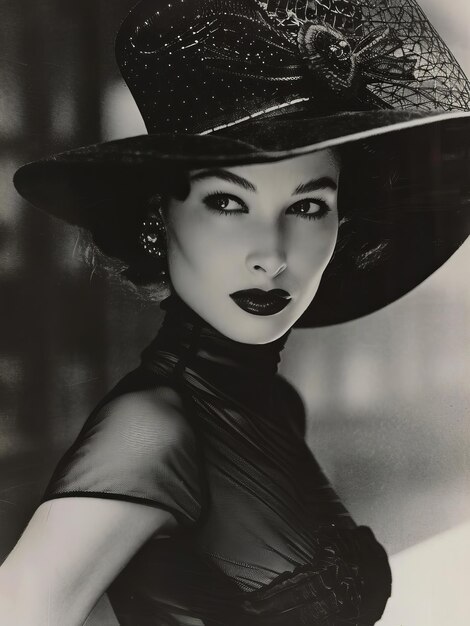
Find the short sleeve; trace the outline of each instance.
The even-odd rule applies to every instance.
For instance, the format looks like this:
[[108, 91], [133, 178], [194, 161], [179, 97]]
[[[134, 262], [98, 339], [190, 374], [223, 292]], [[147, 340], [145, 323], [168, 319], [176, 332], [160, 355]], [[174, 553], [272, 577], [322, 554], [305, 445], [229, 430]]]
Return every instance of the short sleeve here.
[[201, 467], [200, 444], [192, 427], [170, 390], [154, 389], [127, 393], [111, 400], [93, 412], [86, 422], [74, 443], [61, 459], [50, 481], [42, 500], [71, 496], [83, 496], [111, 498], [143, 503], [170, 511], [180, 525], [189, 526], [197, 521], [201, 512]]

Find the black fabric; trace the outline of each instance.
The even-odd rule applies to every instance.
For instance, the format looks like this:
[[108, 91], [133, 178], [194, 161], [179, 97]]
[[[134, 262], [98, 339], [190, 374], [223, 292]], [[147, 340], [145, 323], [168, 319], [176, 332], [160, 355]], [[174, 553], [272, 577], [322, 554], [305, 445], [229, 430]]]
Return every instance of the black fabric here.
[[[100, 496], [135, 500], [174, 511], [179, 524], [169, 537], [155, 534], [139, 551], [107, 591], [120, 626], [181, 626], [189, 624], [212, 626], [298, 626], [374, 625], [380, 617], [390, 594], [391, 578], [386, 554], [368, 527], [357, 527], [331, 487], [304, 440], [305, 413], [299, 395], [275, 370], [287, 335], [272, 344], [253, 346], [231, 341], [209, 326], [180, 300], [174, 297], [164, 303], [168, 312], [159, 335], [143, 353], [141, 366], [123, 379], [92, 414], [52, 479], [44, 499], [77, 495]], [[139, 398], [139, 391], [171, 386], [179, 395], [185, 408], [184, 417], [173, 424], [158, 414], [154, 420], [139, 409], [124, 423], [111, 420], [113, 402]]]
[[[59, 464], [44, 495], [44, 499], [79, 495], [118, 498], [122, 496], [131, 501], [146, 503], [169, 510], [182, 525], [195, 523], [200, 514], [201, 509], [197, 459], [198, 449], [194, 433], [188, 424], [175, 420], [175, 416], [151, 413], [138, 396], [131, 395], [134, 384], [140, 389], [145, 377], [130, 375], [92, 414], [80, 432], [76, 441]], [[127, 392], [125, 406], [116, 406], [113, 396]], [[155, 385], [153, 377], [147, 381], [149, 385]]]

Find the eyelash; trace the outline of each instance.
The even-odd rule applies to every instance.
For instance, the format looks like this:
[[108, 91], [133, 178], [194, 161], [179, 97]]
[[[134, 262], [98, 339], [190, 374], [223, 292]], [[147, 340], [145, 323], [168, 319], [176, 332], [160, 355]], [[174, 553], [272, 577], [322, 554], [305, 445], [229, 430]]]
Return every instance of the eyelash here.
[[321, 199], [307, 198], [293, 204], [288, 208], [290, 209], [298, 204], [306, 202], [306, 203], [310, 202], [318, 205], [318, 211], [314, 213], [310, 214], [306, 213], [292, 213], [295, 215], [304, 219], [313, 220], [317, 220], [321, 219], [327, 215], [331, 210], [327, 203]]
[[[248, 208], [245, 203], [235, 196], [224, 192], [220, 192], [216, 191], [208, 195], [204, 198], [204, 202], [209, 209], [216, 212], [220, 215], [237, 215], [248, 212]], [[304, 219], [313, 220], [317, 220], [326, 216], [331, 210], [325, 201], [320, 199], [307, 198], [299, 201], [290, 206], [289, 209], [301, 203], [310, 202], [317, 204], [319, 208], [318, 212], [311, 214], [293, 213], [289, 212], [286, 214], [292, 214]], [[224, 210], [226, 209], [212, 207], [207, 201], [216, 198], [227, 198], [236, 202], [244, 207], [244, 210]]]
[[[221, 215], [231, 215], [244, 213], [248, 213], [248, 208], [245, 203], [235, 196], [227, 193], [215, 191], [204, 198], [204, 202], [209, 209], [216, 212]], [[227, 198], [234, 201], [239, 204], [243, 206], [245, 210], [238, 210], [232, 211], [213, 207], [206, 201], [217, 198]]]

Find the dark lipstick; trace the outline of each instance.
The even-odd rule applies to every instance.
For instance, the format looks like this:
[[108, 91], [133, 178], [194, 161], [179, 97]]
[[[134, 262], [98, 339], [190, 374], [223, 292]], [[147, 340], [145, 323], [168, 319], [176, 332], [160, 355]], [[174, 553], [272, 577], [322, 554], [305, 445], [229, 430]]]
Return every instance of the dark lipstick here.
[[281, 289], [277, 289], [266, 291], [259, 289], [249, 289], [235, 292], [229, 295], [239, 307], [245, 311], [254, 315], [265, 316], [273, 315], [281, 311], [289, 304], [291, 297], [289, 293]]

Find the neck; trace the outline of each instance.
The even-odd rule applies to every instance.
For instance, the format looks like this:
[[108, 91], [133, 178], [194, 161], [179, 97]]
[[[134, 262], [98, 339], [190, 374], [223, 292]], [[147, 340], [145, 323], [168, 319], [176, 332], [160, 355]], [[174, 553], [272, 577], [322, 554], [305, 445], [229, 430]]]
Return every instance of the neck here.
[[161, 303], [161, 307], [166, 313], [162, 326], [155, 340], [143, 354], [148, 359], [155, 358], [161, 352], [172, 353], [178, 357], [178, 362], [190, 366], [212, 363], [220, 367], [231, 368], [230, 373], [236, 371], [258, 376], [272, 376], [276, 374], [280, 359], [280, 355], [290, 331], [278, 339], [267, 344], [246, 344], [232, 340], [215, 329], [196, 313], [177, 295], [174, 294]]

